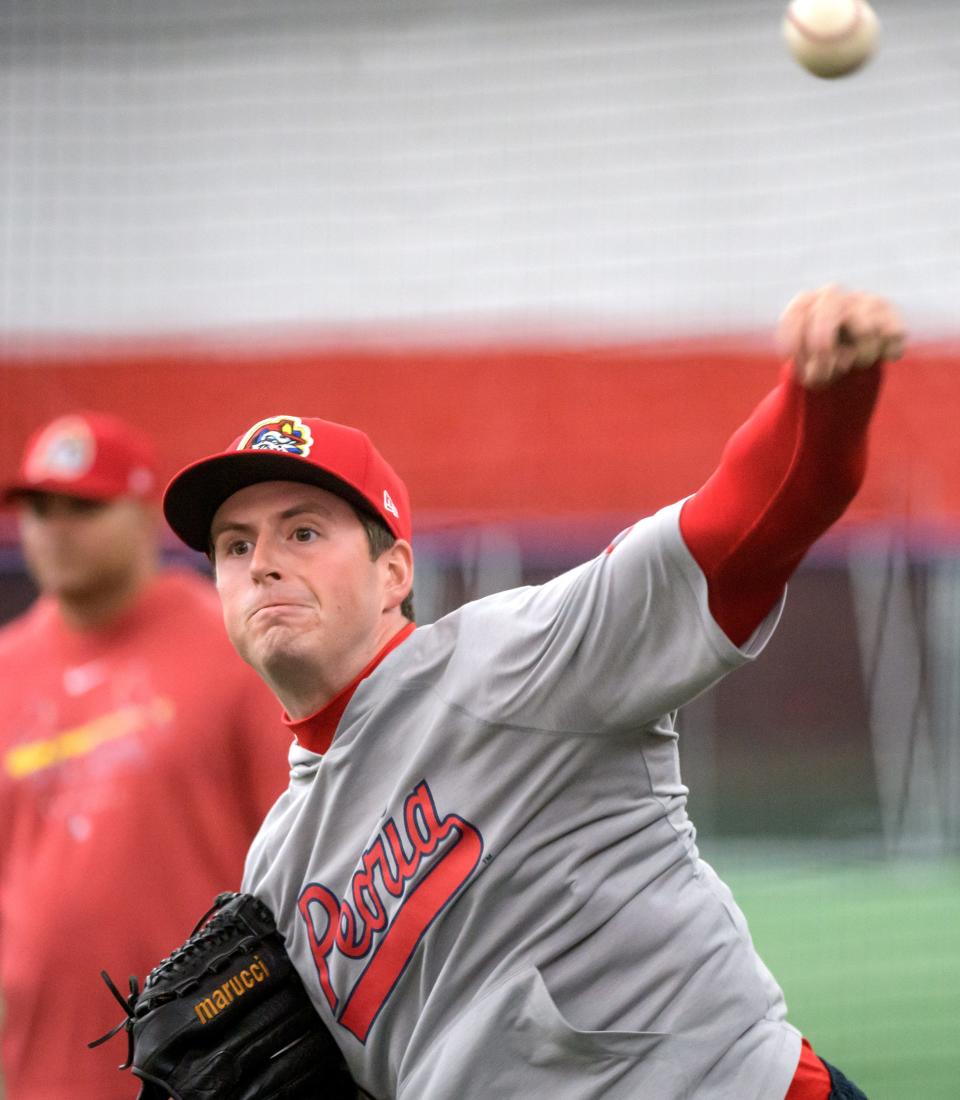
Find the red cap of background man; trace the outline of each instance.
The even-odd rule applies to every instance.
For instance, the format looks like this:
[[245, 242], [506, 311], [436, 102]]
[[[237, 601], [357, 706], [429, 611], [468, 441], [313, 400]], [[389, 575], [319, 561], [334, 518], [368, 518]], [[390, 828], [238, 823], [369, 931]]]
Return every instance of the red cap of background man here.
[[252, 484], [274, 480], [299, 482], [314, 485], [340, 496], [359, 509], [380, 519], [395, 536], [410, 541], [412, 526], [409, 497], [405, 484], [374, 446], [368, 436], [358, 429], [321, 419], [282, 415], [260, 420], [237, 438], [226, 450], [190, 464], [173, 477], [164, 494], [163, 507], [167, 521], [179, 538], [192, 548], [204, 552], [209, 548], [211, 523], [218, 508], [234, 493]]
[[156, 457], [151, 443], [124, 421], [108, 414], [84, 411], [61, 416], [35, 431], [27, 442], [16, 480], [2, 488], [2, 501], [9, 504], [26, 495], [34, 493], [51, 493], [99, 501], [110, 501], [120, 498], [147, 498], [155, 494], [158, 484]]

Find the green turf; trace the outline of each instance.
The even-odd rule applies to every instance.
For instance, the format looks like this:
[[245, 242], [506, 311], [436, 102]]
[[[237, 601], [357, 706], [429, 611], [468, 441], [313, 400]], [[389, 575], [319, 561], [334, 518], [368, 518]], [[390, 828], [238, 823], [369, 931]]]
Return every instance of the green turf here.
[[749, 921], [756, 946], [786, 993], [790, 1018], [827, 1060], [835, 1063], [874, 1100], [958, 1100], [960, 1096], [960, 861], [910, 863], [787, 856], [778, 860], [722, 849], [703, 853], [732, 888]]

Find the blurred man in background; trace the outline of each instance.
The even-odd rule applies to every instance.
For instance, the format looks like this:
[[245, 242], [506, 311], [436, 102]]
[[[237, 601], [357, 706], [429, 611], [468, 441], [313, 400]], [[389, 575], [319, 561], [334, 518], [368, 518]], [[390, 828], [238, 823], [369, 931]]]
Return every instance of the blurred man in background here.
[[116, 1006], [97, 992], [99, 969], [142, 975], [179, 943], [219, 891], [238, 887], [246, 849], [268, 807], [286, 785], [285, 746], [288, 740], [272, 695], [237, 657], [226, 638], [216, 593], [206, 580], [187, 570], [160, 569], [156, 463], [141, 431], [103, 414], [83, 413], [59, 418], [36, 433], [26, 449], [17, 481], [2, 489], [2, 502], [18, 509], [22, 553], [41, 596], [27, 612], [0, 631], [0, 998], [4, 1006], [0, 1048], [7, 1100], [106, 1100], [128, 1096], [130, 1083], [118, 1070], [115, 1051], [88, 1051], [85, 1044], [113, 1023]]

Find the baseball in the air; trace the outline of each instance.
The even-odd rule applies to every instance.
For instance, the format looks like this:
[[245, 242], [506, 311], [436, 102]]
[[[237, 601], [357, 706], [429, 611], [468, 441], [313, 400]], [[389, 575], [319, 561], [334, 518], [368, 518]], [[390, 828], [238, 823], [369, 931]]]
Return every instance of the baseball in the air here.
[[809, 71], [818, 77], [833, 78], [850, 74], [865, 64], [874, 53], [879, 35], [879, 21], [867, 0], [791, 0], [783, 19], [783, 33], [789, 49], [794, 58]]

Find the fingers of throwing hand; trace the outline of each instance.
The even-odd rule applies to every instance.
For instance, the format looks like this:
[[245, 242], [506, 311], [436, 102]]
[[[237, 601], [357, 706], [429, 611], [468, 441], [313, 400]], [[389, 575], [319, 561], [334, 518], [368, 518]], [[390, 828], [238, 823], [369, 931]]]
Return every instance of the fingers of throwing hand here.
[[808, 290], [798, 294], [790, 301], [781, 314], [775, 334], [776, 345], [779, 354], [785, 358], [800, 360], [805, 356], [806, 349], [804, 344], [806, 319], [814, 294]]
[[777, 337], [780, 352], [792, 358], [798, 380], [808, 388], [822, 388], [850, 370], [868, 368], [881, 361], [901, 358], [904, 342], [903, 327], [898, 313], [889, 302], [875, 295], [846, 291], [831, 284], [813, 292], [806, 292], [795, 297], [781, 316]]
[[850, 296], [845, 327], [849, 334], [849, 346], [854, 354], [850, 367], [862, 369], [873, 365], [882, 359], [895, 357], [887, 353], [902, 350], [902, 336], [900, 322], [895, 310], [885, 300], [873, 295], [856, 294]]

